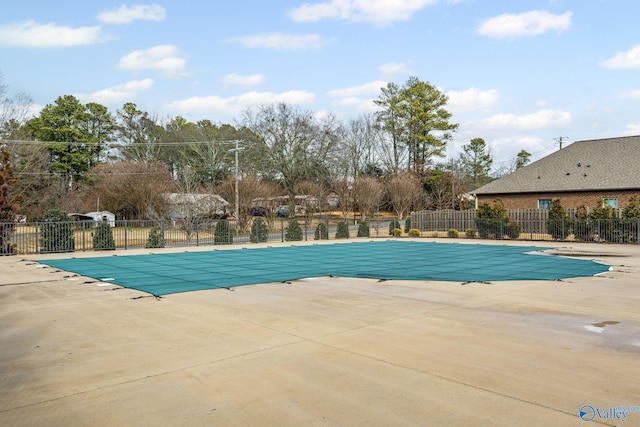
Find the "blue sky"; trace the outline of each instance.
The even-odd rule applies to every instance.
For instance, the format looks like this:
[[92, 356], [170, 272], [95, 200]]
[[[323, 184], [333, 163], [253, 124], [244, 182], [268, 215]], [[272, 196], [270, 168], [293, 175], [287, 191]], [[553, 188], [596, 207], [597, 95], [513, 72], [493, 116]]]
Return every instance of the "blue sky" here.
[[129, 101], [160, 119], [180, 115], [191, 120], [209, 119], [215, 122], [237, 123], [244, 108], [281, 100], [321, 114], [332, 113], [344, 121], [375, 110], [373, 101], [387, 82], [403, 83], [412, 75], [429, 82], [449, 96], [449, 108], [460, 127], [446, 153], [456, 157], [462, 145], [479, 136], [488, 142], [498, 167], [524, 148], [537, 159], [559, 148], [556, 139], [563, 136], [569, 143], [580, 140], [640, 134], [640, 33], [637, 29], [640, 3], [634, 0], [304, 0], [164, 1], [140, 3], [72, 1], [7, 0], [0, 16], [0, 71], [11, 92], [21, 90], [32, 96], [36, 110], [62, 95], [73, 94], [84, 102], [101, 102], [114, 112]]

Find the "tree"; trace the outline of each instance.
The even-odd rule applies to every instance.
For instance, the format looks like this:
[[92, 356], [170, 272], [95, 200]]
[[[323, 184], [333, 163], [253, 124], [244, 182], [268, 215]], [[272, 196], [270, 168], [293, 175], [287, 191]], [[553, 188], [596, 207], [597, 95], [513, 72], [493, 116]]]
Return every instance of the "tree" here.
[[350, 120], [340, 129], [341, 141], [336, 150], [336, 157], [333, 163], [336, 175], [341, 176], [347, 176], [355, 179], [364, 174], [370, 174], [380, 168], [378, 163], [380, 147], [380, 131], [376, 123], [375, 115], [366, 114]]
[[86, 120], [81, 126], [82, 130], [86, 133], [88, 145], [92, 156], [90, 160], [90, 167], [98, 162], [108, 160], [107, 156], [109, 148], [108, 143], [115, 141], [115, 132], [117, 128], [113, 117], [106, 107], [100, 104], [94, 102], [86, 104]]
[[[249, 227], [251, 217], [250, 212], [256, 199], [266, 199], [275, 195], [271, 192], [274, 191], [273, 186], [263, 183], [257, 176], [245, 176], [238, 180], [238, 211], [236, 214], [239, 229], [243, 232], [247, 231]], [[215, 188], [216, 193], [228, 201], [235, 211], [236, 181], [234, 177], [227, 177], [220, 185]], [[272, 228], [273, 222], [269, 221], [268, 228]]]
[[82, 104], [72, 95], [66, 95], [57, 98], [54, 104], [47, 104], [41, 111], [39, 116], [29, 121], [28, 125], [32, 132], [32, 136], [44, 143], [50, 155], [51, 162], [50, 167], [52, 171], [65, 177], [65, 184], [67, 191], [74, 190], [74, 182], [82, 179], [91, 166], [97, 161], [97, 157], [104, 148], [104, 143], [111, 139], [110, 134], [112, 130], [105, 107], [98, 104], [90, 104], [90, 108]]
[[377, 114], [386, 129], [391, 136], [394, 144], [402, 142], [407, 145], [408, 161], [407, 168], [412, 170], [419, 176], [423, 176], [434, 157], [444, 157], [447, 142], [452, 139], [452, 134], [459, 126], [450, 122], [451, 114], [445, 108], [448, 98], [435, 87], [414, 77], [410, 77], [401, 88], [392, 83], [388, 84], [386, 89], [383, 89], [381, 97], [375, 103], [383, 109]]
[[93, 167], [88, 175], [90, 183], [84, 190], [89, 196], [88, 204], [113, 212], [117, 217], [125, 219], [161, 219], [165, 217], [168, 207], [167, 201], [163, 194], [175, 192], [175, 184], [167, 167], [159, 162], [144, 162], [124, 161], [115, 163], [104, 163]]
[[523, 149], [523, 150], [519, 151], [517, 155], [516, 156], [515, 168], [518, 169], [526, 165], [530, 162], [531, 153], [530, 153]]
[[347, 222], [349, 213], [350, 213], [353, 206], [354, 199], [353, 194], [354, 189], [352, 183], [346, 178], [338, 178], [333, 181], [332, 188], [336, 194], [338, 199], [338, 203], [345, 222]]
[[309, 111], [304, 111], [283, 103], [275, 105], [265, 105], [258, 107], [256, 111], [248, 110], [244, 113], [243, 125], [255, 135], [255, 140], [251, 145], [248, 155], [262, 170], [262, 176], [271, 180], [280, 182], [289, 197], [290, 209], [294, 208], [295, 185], [305, 180], [320, 181], [328, 180], [329, 163], [338, 141], [337, 124], [333, 116], [328, 116], [318, 119]]
[[138, 109], [136, 104], [128, 102], [124, 104], [123, 108], [116, 113], [117, 119], [117, 139], [120, 143], [120, 151], [121, 155], [125, 160], [140, 161], [154, 161], [161, 160], [161, 146], [159, 143], [162, 137], [163, 129], [156, 121], [150, 118], [148, 113]]
[[396, 176], [387, 182], [386, 189], [391, 204], [399, 219], [403, 219], [406, 213], [410, 211], [412, 207], [416, 207], [422, 191], [422, 186], [420, 181], [412, 172], [406, 172]]
[[372, 217], [380, 205], [380, 202], [384, 193], [384, 188], [380, 181], [371, 177], [366, 176], [358, 178], [354, 185], [354, 193], [356, 202], [359, 208], [362, 220], [368, 217]]
[[474, 138], [470, 140], [469, 144], [463, 145], [463, 153], [460, 154], [460, 158], [467, 181], [474, 189], [488, 181], [493, 160], [486, 143], [482, 138]]
[[10, 239], [14, 229], [15, 214], [18, 206], [15, 194], [13, 192], [13, 186], [16, 182], [9, 160], [9, 153], [2, 147], [0, 147], [0, 255], [14, 254], [14, 251], [10, 244]]
[[14, 131], [24, 123], [27, 116], [28, 110], [32, 103], [31, 97], [22, 91], [12, 95], [8, 93], [8, 86], [3, 81], [4, 79], [2, 73], [0, 73], [0, 132], [2, 132], [1, 138], [5, 139], [9, 139], [7, 133]]
[[400, 87], [395, 83], [389, 82], [386, 87], [381, 88], [381, 95], [373, 102], [382, 109], [375, 114], [381, 128], [385, 130], [387, 137], [387, 144], [383, 146], [383, 158], [389, 169], [392, 171], [393, 175], [397, 175], [400, 171], [401, 163], [405, 156], [406, 150], [405, 139], [406, 132], [405, 123], [406, 121], [401, 111], [400, 105], [402, 101]]
[[525, 150], [520, 150], [516, 156], [507, 162], [503, 162], [501, 166], [494, 172], [494, 177], [497, 178], [510, 174], [514, 172], [518, 169], [527, 165], [530, 161], [531, 154]]

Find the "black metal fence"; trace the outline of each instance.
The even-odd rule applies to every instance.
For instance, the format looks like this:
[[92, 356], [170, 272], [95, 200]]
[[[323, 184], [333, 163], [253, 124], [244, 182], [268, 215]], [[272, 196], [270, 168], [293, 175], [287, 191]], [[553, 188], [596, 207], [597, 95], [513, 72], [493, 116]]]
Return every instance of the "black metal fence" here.
[[[237, 229], [234, 220], [149, 221], [145, 220], [120, 220], [102, 223], [91, 221], [13, 223], [0, 223], [0, 255], [54, 253], [80, 251], [199, 246], [267, 242], [283, 242], [289, 240], [335, 240], [337, 231], [337, 221], [325, 219], [298, 219], [299, 233], [289, 234], [289, 219], [277, 218], [268, 225], [264, 219], [264, 227], [253, 226], [245, 232]], [[368, 223], [369, 237], [389, 237], [389, 220], [370, 219]], [[359, 225], [352, 220], [347, 226], [349, 237], [356, 237]], [[99, 231], [100, 227], [108, 227], [108, 239], [104, 239], [104, 231]]]

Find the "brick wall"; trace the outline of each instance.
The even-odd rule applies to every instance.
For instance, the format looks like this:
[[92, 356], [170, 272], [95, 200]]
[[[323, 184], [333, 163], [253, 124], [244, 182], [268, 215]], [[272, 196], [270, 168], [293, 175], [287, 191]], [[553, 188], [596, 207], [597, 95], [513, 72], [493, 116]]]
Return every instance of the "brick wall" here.
[[623, 209], [627, 206], [630, 198], [635, 195], [640, 195], [640, 190], [628, 191], [608, 191], [586, 192], [560, 193], [539, 193], [517, 194], [485, 195], [478, 195], [477, 200], [478, 206], [484, 203], [493, 204], [493, 199], [501, 198], [506, 209], [533, 209], [538, 208], [538, 199], [560, 199], [561, 205], [565, 208], [576, 208], [583, 206], [590, 208], [596, 207], [599, 199], [610, 198], [617, 198], [618, 202], [618, 208]]

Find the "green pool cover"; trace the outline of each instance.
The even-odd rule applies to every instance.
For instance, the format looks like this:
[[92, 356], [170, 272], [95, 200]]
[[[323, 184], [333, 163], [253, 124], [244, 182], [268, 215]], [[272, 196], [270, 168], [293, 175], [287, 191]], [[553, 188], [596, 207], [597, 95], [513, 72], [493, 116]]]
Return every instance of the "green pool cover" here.
[[405, 280], [422, 280], [468, 282], [484, 282], [514, 280], [553, 280], [570, 277], [589, 276], [608, 271], [609, 266], [585, 260], [529, 253], [550, 248], [535, 247], [440, 243], [390, 240], [382, 241], [226, 250], [214, 250], [203, 252], [164, 253], [137, 255], [40, 260], [42, 264], [159, 296], [174, 293], [274, 282], [283, 282], [302, 278], [331, 276]]

